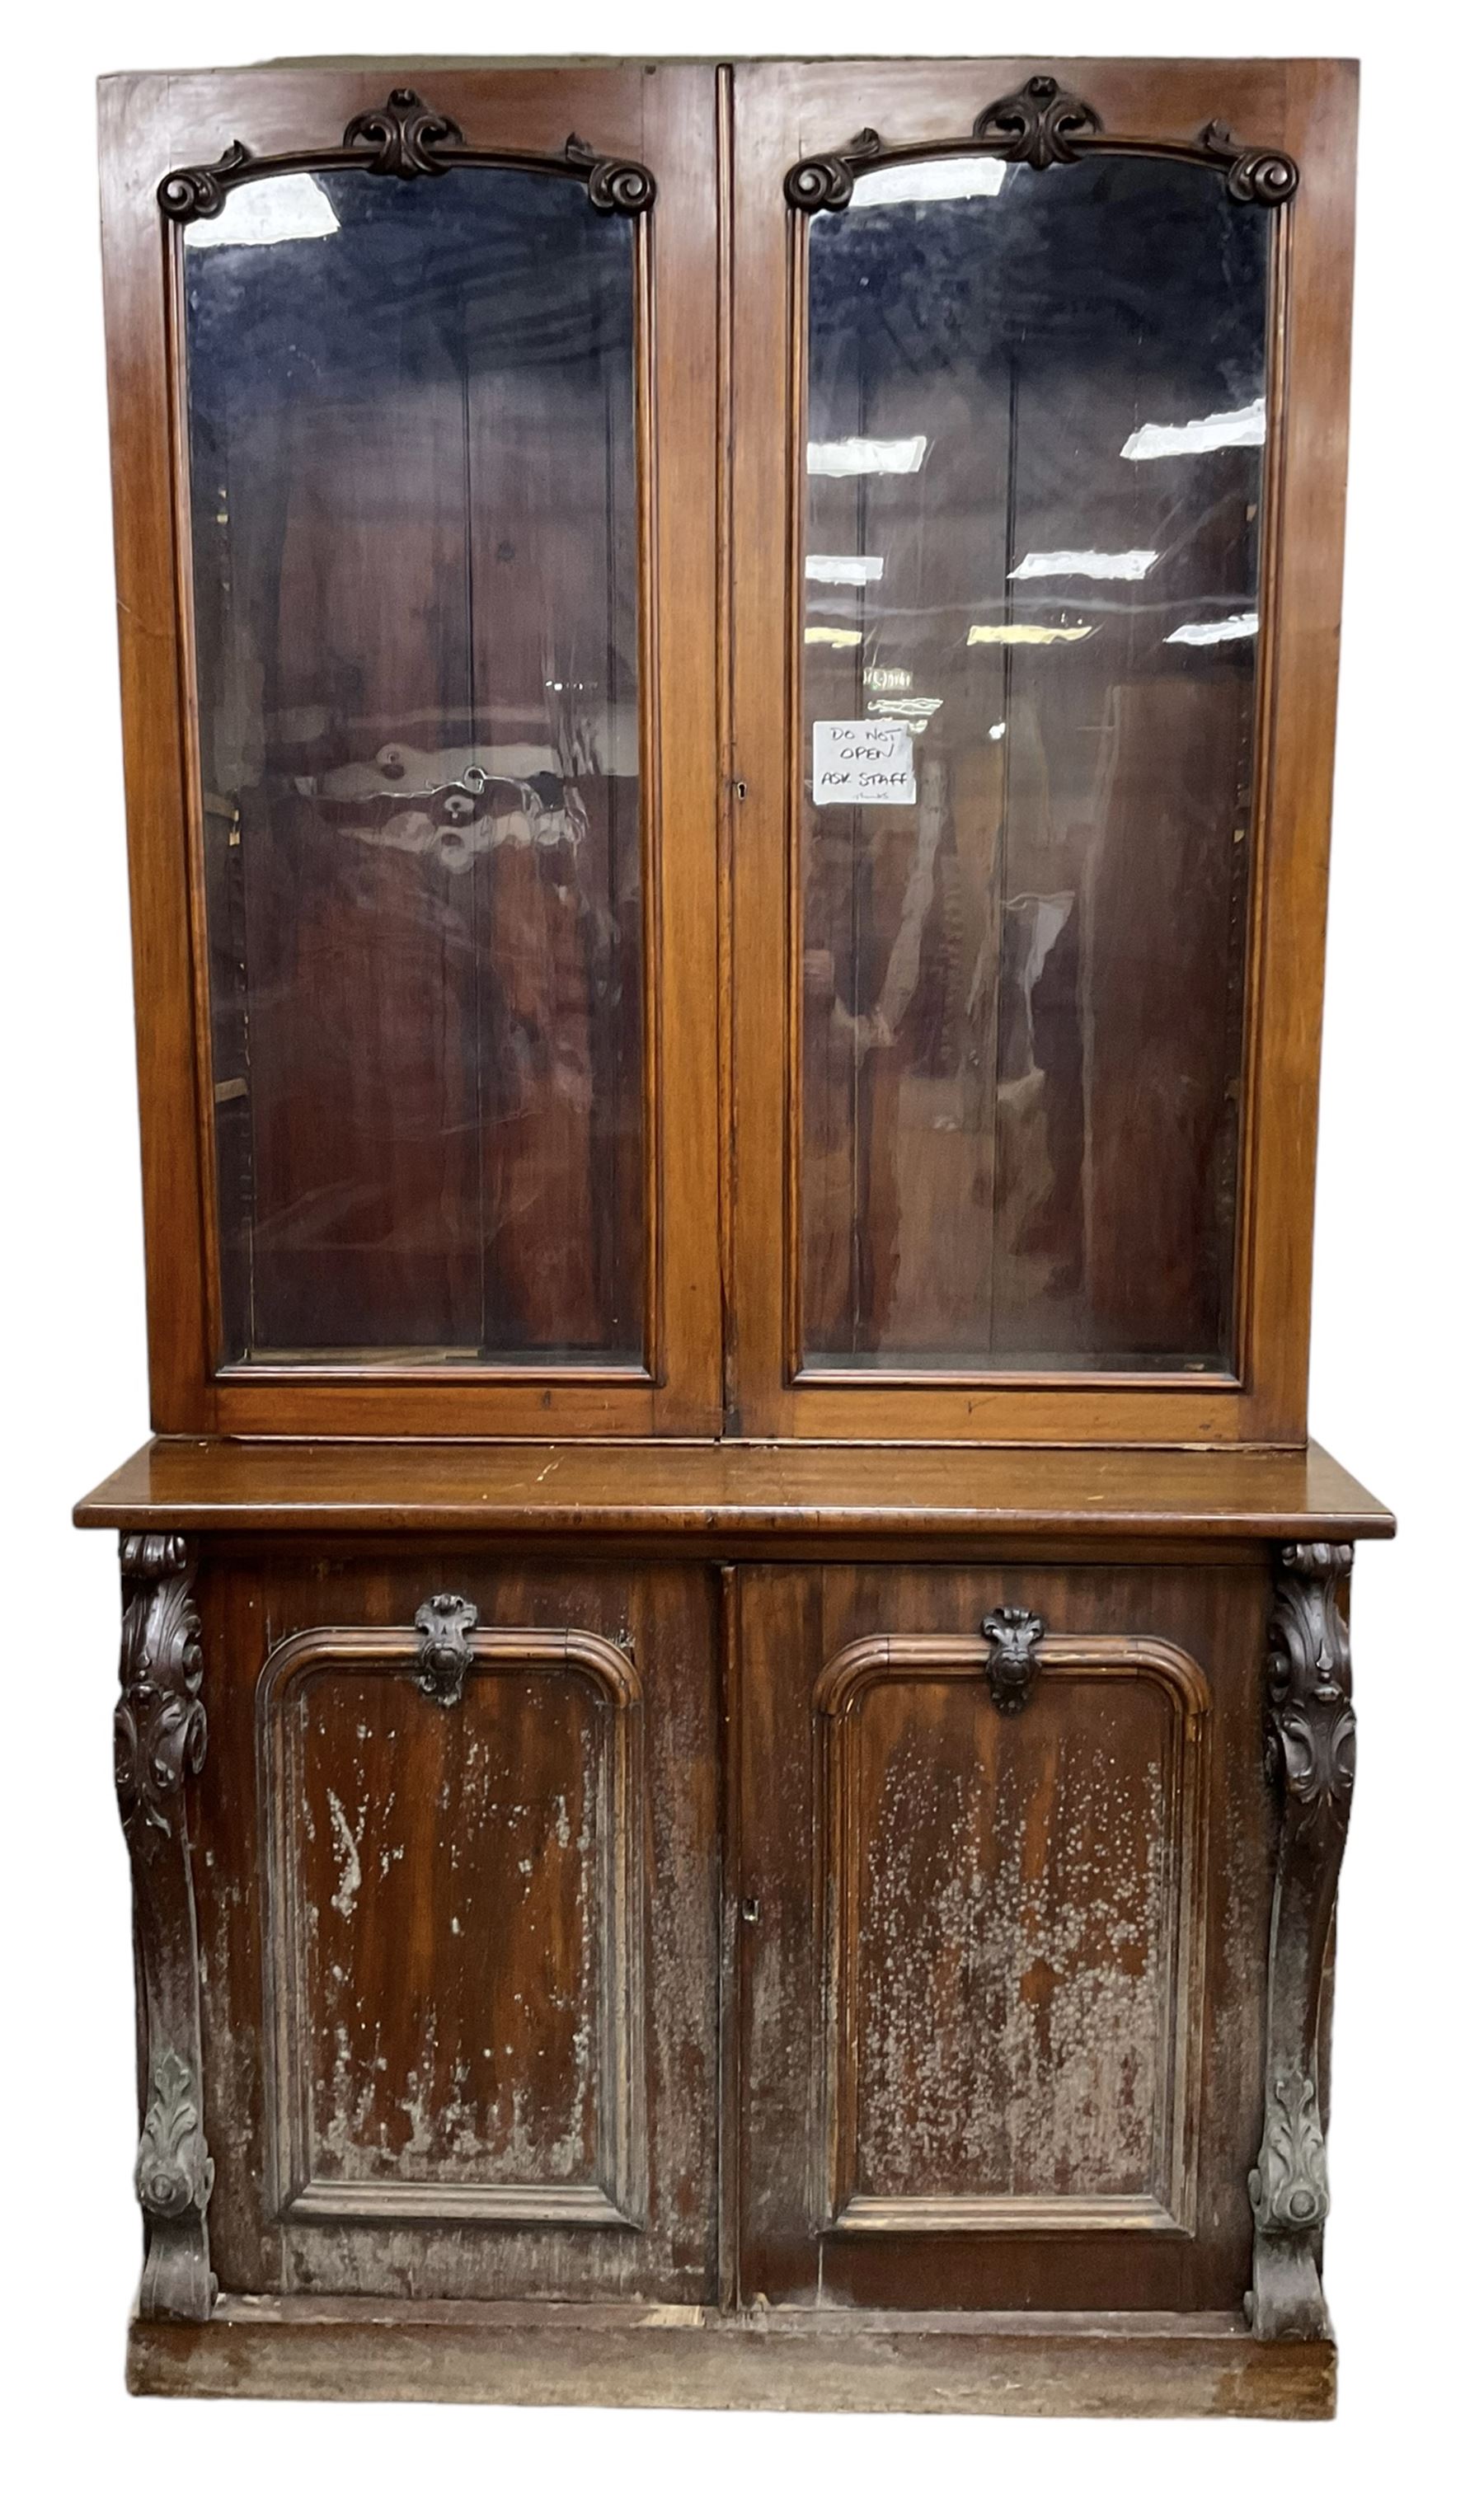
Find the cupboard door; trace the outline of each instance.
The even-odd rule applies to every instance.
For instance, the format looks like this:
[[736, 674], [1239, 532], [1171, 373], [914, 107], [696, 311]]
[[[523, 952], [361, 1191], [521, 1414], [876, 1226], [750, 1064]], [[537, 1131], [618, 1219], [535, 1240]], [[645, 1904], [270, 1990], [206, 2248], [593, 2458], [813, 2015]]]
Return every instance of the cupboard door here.
[[[741, 1383], [749, 1431], [1192, 1439], [1302, 1429], [1302, 1384], [1270, 1257], [1304, 1248], [1313, 1077], [1287, 1037], [1257, 1040], [1272, 930], [1311, 881], [1316, 833], [1298, 810], [1311, 761], [1290, 719], [1334, 699], [1312, 645], [1311, 545], [1288, 559], [1316, 418], [1342, 405], [1343, 366], [1325, 295], [1341, 226], [1325, 152], [1348, 109], [1348, 74], [1317, 65], [1082, 64], [1059, 81], [1009, 63], [755, 65], [738, 73], [740, 328], [735, 356], [737, 752], [748, 791], [736, 806]], [[1268, 1099], [1276, 1053], [1301, 1101]], [[1328, 605], [1338, 552], [1325, 534]]]
[[742, 1577], [742, 2298], [895, 2308], [1238, 2309], [1251, 2271], [1246, 2178], [1260, 2126], [1259, 2056], [1248, 2029], [1261, 2000], [1271, 1843], [1257, 1740], [1264, 1603], [1261, 1569], [1066, 1571], [1037, 1566], [957, 1572], [870, 1568], [748, 1572]]
[[133, 82], [127, 141], [136, 251], [171, 279], [188, 705], [186, 743], [203, 1135], [199, 1212], [207, 1255], [199, 1357], [215, 1424], [228, 1431], [707, 1430], [719, 1414], [714, 1060], [695, 1053], [715, 1029], [714, 640], [707, 636], [714, 570], [715, 149], [705, 72], [420, 73], [417, 90], [344, 69], [171, 82]]
[[[219, 1683], [212, 1707], [214, 1792], [203, 1774], [198, 1861], [204, 2087], [217, 2180], [211, 2214], [212, 2265], [227, 2290], [481, 2298], [634, 2295], [696, 2301], [714, 2295], [715, 1858], [713, 1616], [701, 1572], [529, 1571], [467, 1557], [376, 1564], [345, 1558], [207, 1566], [200, 1606]], [[257, 1768], [257, 1807], [239, 1780]]]

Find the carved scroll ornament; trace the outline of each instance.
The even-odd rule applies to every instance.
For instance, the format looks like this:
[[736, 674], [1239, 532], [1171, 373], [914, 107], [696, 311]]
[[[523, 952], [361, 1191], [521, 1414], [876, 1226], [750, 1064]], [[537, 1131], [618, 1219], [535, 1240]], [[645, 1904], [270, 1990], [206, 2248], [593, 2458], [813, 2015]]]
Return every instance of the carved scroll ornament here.
[[457, 167], [498, 167], [583, 180], [594, 210], [636, 217], [654, 204], [657, 184], [650, 169], [635, 161], [598, 155], [573, 133], [560, 155], [469, 145], [456, 121], [428, 105], [412, 88], [394, 87], [383, 105], [361, 110], [347, 123], [340, 146], [259, 157], [235, 139], [214, 163], [178, 167], [162, 177], [155, 194], [163, 214], [177, 225], [221, 214], [228, 192], [244, 183], [289, 173], [325, 173], [351, 168], [403, 181], [438, 177]]
[[783, 187], [789, 205], [803, 212], [837, 211], [849, 205], [858, 174], [889, 165], [983, 152], [1041, 172], [1096, 154], [1162, 157], [1222, 173], [1230, 198], [1241, 203], [1274, 208], [1293, 196], [1299, 181], [1296, 161], [1277, 148], [1245, 146], [1234, 140], [1225, 123], [1212, 120], [1192, 141], [1109, 133], [1093, 106], [1063, 89], [1054, 75], [1033, 75], [1017, 93], [993, 102], [978, 114], [967, 138], [888, 148], [874, 129], [863, 129], [839, 151], [801, 159], [788, 170]]
[[215, 2170], [202, 2134], [196, 2078], [188, 2061], [169, 2048], [151, 2058], [150, 2093], [136, 2162], [136, 2186], [143, 2210], [153, 2218], [174, 2219], [190, 2211], [204, 2212], [213, 2187]]
[[200, 1772], [206, 1746], [206, 1712], [200, 1700], [202, 1658], [186, 1541], [180, 1537], [134, 1533], [120, 1542], [125, 1600], [119, 1697], [114, 1719], [115, 1785], [125, 1833], [140, 1825], [172, 1834], [171, 1804], [181, 1791], [186, 1772]]
[[184, 1802], [186, 1781], [202, 1770], [207, 1738], [199, 1618], [191, 1592], [191, 1550], [182, 1536], [133, 1532], [122, 1539], [123, 1617], [119, 1698], [115, 1713], [115, 1778], [121, 1818], [130, 1853], [144, 2014], [147, 2097], [134, 2177], [147, 2232], [139, 2303], [141, 2316], [201, 2321], [210, 2316], [216, 2285], [210, 2270], [206, 2216], [214, 2175], [203, 2128], [197, 1934]]
[[1319, 2101], [1319, 2041], [1325, 1960], [1355, 1779], [1355, 1723], [1350, 1697], [1349, 1638], [1338, 1596], [1351, 1568], [1349, 1546], [1291, 1545], [1281, 1551], [1267, 1667], [1267, 1767], [1284, 1799], [1271, 1922], [1262, 2138], [1249, 2183], [1254, 2229], [1252, 2286], [1246, 2303], [1253, 2331], [1261, 2339], [1328, 2337], [1330, 2327], [1320, 2279], [1322, 2233], [1330, 2202], [1324, 2129]]

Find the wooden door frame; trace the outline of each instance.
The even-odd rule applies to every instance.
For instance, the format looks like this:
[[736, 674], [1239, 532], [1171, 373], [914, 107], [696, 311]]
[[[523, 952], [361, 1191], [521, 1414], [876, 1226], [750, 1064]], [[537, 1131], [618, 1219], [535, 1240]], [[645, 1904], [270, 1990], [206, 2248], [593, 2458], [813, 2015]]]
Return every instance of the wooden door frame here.
[[[716, 578], [717, 185], [713, 72], [703, 66], [620, 64], [474, 70], [408, 64], [399, 70], [350, 64], [109, 77], [100, 88], [105, 276], [144, 1183], [152, 1425], [158, 1432], [311, 1435], [639, 1435], [717, 1430], [722, 1403], [716, 1074], [717, 650], [708, 635]], [[655, 172], [656, 201], [638, 219], [641, 331], [651, 349], [639, 381], [640, 535], [652, 688], [644, 735], [649, 763], [645, 1083], [651, 1255], [644, 1365], [561, 1368], [220, 1367], [212, 1109], [189, 588], [189, 510], [179, 411], [177, 232], [155, 195], [167, 172], [210, 167], [234, 141], [259, 157], [334, 149], [352, 117], [383, 108], [389, 89], [404, 85], [457, 123], [470, 149], [561, 157], [575, 127], [600, 158], [633, 159]]]
[[[730, 910], [722, 989], [731, 1019], [728, 1175], [736, 1216], [729, 1257], [730, 1424], [747, 1434], [804, 1439], [971, 1439], [1021, 1443], [1299, 1445], [1305, 1437], [1318, 1067], [1343, 524], [1356, 93], [1353, 63], [1041, 60], [755, 63], [736, 71], [732, 146], [731, 490], [727, 623], [734, 662], [729, 730]], [[1258, 788], [1247, 992], [1247, 1108], [1237, 1246], [1236, 1371], [1226, 1374], [862, 1374], [793, 1370], [796, 1201], [789, 1143], [797, 1075], [794, 566], [803, 343], [799, 233], [807, 214], [784, 202], [784, 176], [798, 160], [839, 152], [864, 122], [890, 147], [960, 143], [984, 106], [1043, 73], [1096, 106], [1108, 132], [1190, 145], [1217, 117], [1246, 145], [1283, 149], [1297, 162], [1300, 182], [1274, 218]]]

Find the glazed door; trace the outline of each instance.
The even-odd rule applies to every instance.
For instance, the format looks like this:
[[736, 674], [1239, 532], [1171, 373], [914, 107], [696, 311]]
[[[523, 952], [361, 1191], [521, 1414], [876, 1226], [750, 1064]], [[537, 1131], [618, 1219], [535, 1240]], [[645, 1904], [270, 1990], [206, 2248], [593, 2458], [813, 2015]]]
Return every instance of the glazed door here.
[[1259, 1730], [1266, 1574], [1259, 1564], [1218, 1568], [758, 1569], [741, 1577], [740, 2299], [894, 2309], [1239, 2311], [1251, 2256], [1246, 2175], [1261, 2126], [1260, 2054], [1249, 2027], [1261, 2009], [1272, 1823], [1251, 1743]]
[[1346, 379], [1336, 317], [1352, 92], [1342, 64], [897, 63], [750, 65], [737, 72], [734, 590], [739, 1404], [745, 1430], [817, 1435], [1106, 1440], [1300, 1439], [1314, 1081], [1301, 1037], [1317, 1023], [1319, 963], [1293, 948], [1322, 868], [1339, 521], [1325, 513]]
[[[401, 86], [348, 67], [137, 82], [112, 147], [115, 315], [171, 290], [170, 337], [129, 334], [127, 391], [174, 385], [178, 465], [132, 428], [121, 433], [125, 621], [158, 607], [135, 525], [179, 522], [193, 1002], [160, 1004], [175, 921], [141, 936], [154, 961], [146, 1008], [165, 1107], [149, 1111], [158, 1425], [237, 1432], [704, 1432], [719, 1420], [713, 1030], [715, 1026], [714, 405], [716, 177], [710, 73], [695, 70], [430, 71]], [[161, 681], [143, 731], [130, 718], [136, 789], [155, 774], [170, 701]], [[206, 1259], [199, 1284], [171, 1253], [198, 1221]], [[183, 1155], [200, 1144], [189, 1231]], [[197, 1067], [201, 1128], [184, 1108]]]

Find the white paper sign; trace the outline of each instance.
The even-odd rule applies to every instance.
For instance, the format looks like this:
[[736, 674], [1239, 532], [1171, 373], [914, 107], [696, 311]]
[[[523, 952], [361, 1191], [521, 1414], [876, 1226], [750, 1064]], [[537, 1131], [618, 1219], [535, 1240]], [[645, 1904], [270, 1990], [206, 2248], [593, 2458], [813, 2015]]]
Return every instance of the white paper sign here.
[[908, 726], [870, 719], [854, 721], [830, 720], [815, 721], [813, 728], [813, 792], [816, 805], [915, 804], [916, 789], [912, 732]]

